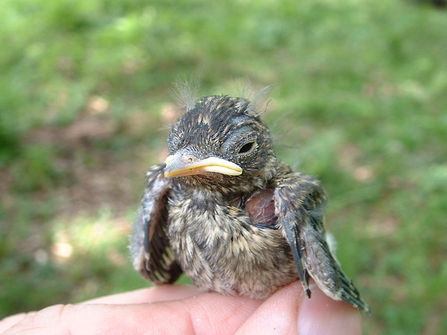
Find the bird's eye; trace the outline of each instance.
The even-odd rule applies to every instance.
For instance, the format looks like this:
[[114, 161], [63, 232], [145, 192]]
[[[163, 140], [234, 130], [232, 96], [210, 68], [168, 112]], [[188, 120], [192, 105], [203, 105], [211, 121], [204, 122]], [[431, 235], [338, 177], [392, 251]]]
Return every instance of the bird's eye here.
[[240, 148], [238, 153], [241, 154], [250, 153], [248, 152], [252, 151], [255, 146], [255, 142], [251, 142], [247, 143]]

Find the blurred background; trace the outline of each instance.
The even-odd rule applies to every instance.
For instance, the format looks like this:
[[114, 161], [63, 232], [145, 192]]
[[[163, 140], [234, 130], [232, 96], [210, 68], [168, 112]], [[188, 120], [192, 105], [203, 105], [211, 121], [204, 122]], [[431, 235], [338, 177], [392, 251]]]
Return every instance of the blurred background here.
[[131, 226], [144, 188], [145, 170], [166, 157], [166, 137], [175, 112], [175, 100], [170, 93], [174, 80], [196, 78], [200, 83], [199, 95], [239, 93], [240, 78], [258, 88], [277, 83], [265, 118], [275, 136], [278, 156], [299, 171], [318, 176], [330, 195], [326, 225], [338, 240], [338, 258], [372, 308], [372, 315], [365, 318], [365, 334], [443, 334], [447, 326], [447, 17], [444, 1], [388, 0], [363, 1], [351, 0], [229, 0], [212, 2], [203, 0], [2, 0], [0, 14], [0, 316], [37, 309], [56, 303], [77, 302], [94, 297], [148, 286], [131, 267], [127, 245]]

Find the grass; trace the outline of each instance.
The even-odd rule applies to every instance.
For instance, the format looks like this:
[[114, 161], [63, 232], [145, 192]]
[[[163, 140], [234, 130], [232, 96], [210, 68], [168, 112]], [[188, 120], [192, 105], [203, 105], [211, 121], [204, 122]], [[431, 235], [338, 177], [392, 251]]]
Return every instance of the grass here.
[[273, 103], [265, 117], [276, 137], [278, 155], [298, 170], [319, 176], [329, 193], [328, 226], [339, 242], [338, 257], [373, 309], [373, 316], [365, 318], [365, 334], [440, 334], [447, 326], [447, 262], [445, 209], [447, 205], [447, 12], [410, 1], [257, 1], [222, 1], [212, 5], [200, 0], [143, 2], [135, 0], [108, 1], [26, 0], [6, 0], [0, 10], [0, 40], [3, 50], [0, 56], [0, 217], [0, 312], [2, 316], [62, 302], [72, 302], [147, 285], [131, 268], [127, 250], [127, 237], [142, 191], [145, 168], [166, 157], [165, 140], [173, 101], [168, 92], [176, 78], [200, 78], [202, 94], [235, 93], [235, 79], [249, 79], [258, 87], [279, 83], [272, 91]]

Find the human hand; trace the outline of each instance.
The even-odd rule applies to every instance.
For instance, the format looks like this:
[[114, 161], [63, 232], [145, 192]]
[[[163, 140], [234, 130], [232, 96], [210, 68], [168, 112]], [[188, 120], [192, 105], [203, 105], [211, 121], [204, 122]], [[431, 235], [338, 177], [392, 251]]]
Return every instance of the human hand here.
[[48, 335], [75, 334], [290, 334], [311, 335], [361, 334], [361, 317], [358, 311], [344, 302], [337, 302], [327, 297], [313, 283], [311, 300], [306, 297], [299, 282], [295, 282], [281, 289], [265, 301], [252, 299], [241, 296], [225, 296], [215, 293], [200, 293], [195, 287], [184, 285], [166, 285], [108, 296], [73, 305], [55, 305], [36, 312], [14, 315], [0, 321], [0, 334], [6, 335], [21, 334], [33, 335], [42, 334]]

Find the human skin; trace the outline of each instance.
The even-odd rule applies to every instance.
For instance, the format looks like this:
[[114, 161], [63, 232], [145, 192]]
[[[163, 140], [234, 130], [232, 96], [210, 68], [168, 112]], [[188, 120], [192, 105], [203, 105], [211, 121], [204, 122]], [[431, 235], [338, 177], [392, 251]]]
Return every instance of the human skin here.
[[0, 321], [0, 334], [8, 335], [17, 334], [35, 335], [40, 334], [50, 335], [105, 334], [261, 334], [293, 334], [308, 335], [362, 334], [360, 311], [345, 303], [332, 300], [319, 290], [315, 284], [311, 284], [312, 298], [308, 299], [298, 281], [281, 289], [266, 300], [258, 300], [240, 296], [226, 296], [215, 293], [201, 293], [194, 287], [186, 285], [165, 285], [108, 296], [72, 305], [55, 305], [36, 312], [24, 313], [8, 317]]

